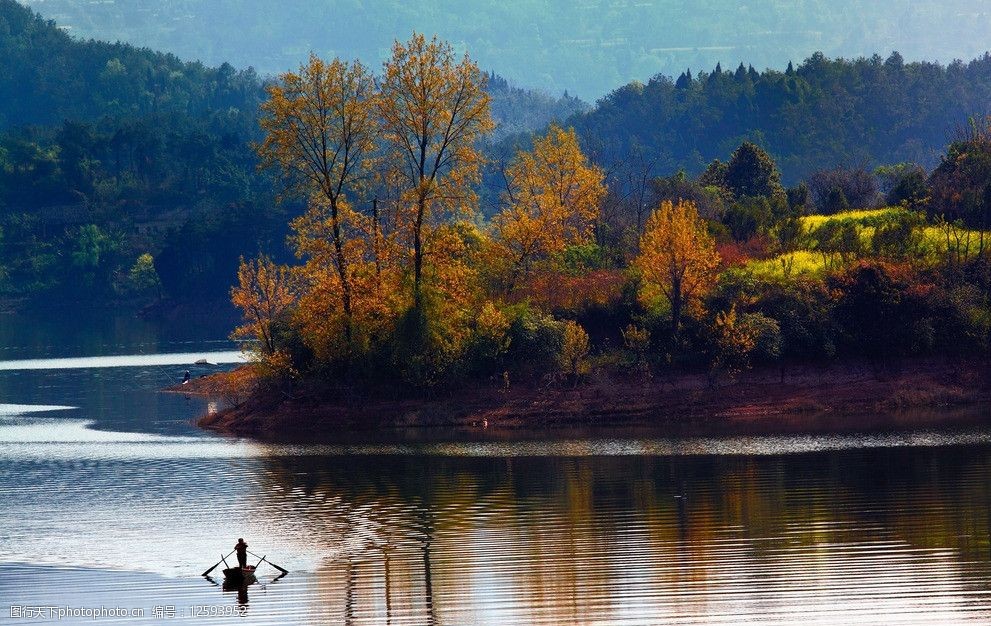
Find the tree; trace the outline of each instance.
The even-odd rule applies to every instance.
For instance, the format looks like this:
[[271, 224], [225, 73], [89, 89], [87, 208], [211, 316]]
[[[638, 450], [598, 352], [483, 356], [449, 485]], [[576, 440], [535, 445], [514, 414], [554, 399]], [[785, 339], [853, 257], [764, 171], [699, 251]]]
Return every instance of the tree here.
[[727, 164], [723, 163], [718, 159], [714, 159], [698, 177], [698, 184], [704, 187], [717, 187], [722, 188], [726, 187]]
[[830, 190], [825, 199], [819, 206], [819, 210], [828, 215], [831, 215], [844, 212], [849, 210], [851, 206], [842, 188], [838, 186], [834, 186]]
[[589, 243], [593, 235], [593, 227], [606, 191], [601, 170], [590, 163], [582, 152], [573, 129], [566, 130], [552, 124], [546, 135], [536, 139], [532, 151], [519, 153], [507, 169], [507, 189], [504, 193], [505, 208], [493, 219], [494, 232], [500, 251], [510, 266], [510, 289], [528, 275], [534, 262], [562, 253], [569, 247]]
[[[700, 181], [692, 181], [683, 170], [669, 176], [659, 176], [650, 181], [650, 190], [653, 201], [652, 207], [665, 200], [676, 202], [680, 200], [693, 202], [701, 215], [708, 219], [717, 219], [725, 213], [727, 203], [732, 200], [728, 191], [723, 187], [715, 185], [702, 185]], [[642, 227], [639, 232], [642, 233]]]
[[590, 369], [588, 358], [590, 352], [588, 335], [581, 325], [571, 320], [567, 320], [563, 324], [560, 354], [558, 356], [558, 365], [563, 373], [569, 377], [576, 384], [581, 376], [587, 374]]
[[672, 336], [678, 337], [684, 308], [696, 302], [713, 283], [720, 259], [713, 240], [693, 203], [681, 201], [676, 204], [666, 200], [648, 219], [645, 231], [640, 242], [640, 252], [632, 264], [640, 274], [646, 286], [657, 290], [670, 307]]
[[745, 196], [763, 196], [770, 197], [781, 195], [783, 191], [777, 166], [769, 154], [757, 145], [751, 142], [744, 142], [733, 154], [726, 166], [725, 173], [725, 183], [737, 198]]
[[832, 287], [838, 295], [834, 312], [839, 328], [851, 351], [873, 360], [902, 355], [910, 349], [914, 341], [914, 329], [905, 306], [908, 288], [896, 268], [881, 263], [873, 264], [862, 262], [841, 276], [834, 278]]
[[793, 215], [799, 215], [807, 212], [812, 203], [810, 191], [807, 184], [801, 181], [797, 186], [789, 188], [786, 191], [789, 212]]
[[[810, 177], [808, 182], [813, 199], [819, 210], [829, 213], [839, 212], [849, 207], [859, 209], [873, 207], [877, 202], [878, 196], [877, 181], [874, 175], [863, 167], [838, 167], [814, 172]], [[845, 199], [846, 207], [841, 200]]]
[[[269, 99], [262, 105], [261, 127], [267, 135], [258, 150], [263, 165], [280, 168], [289, 189], [311, 199], [307, 216], [294, 224], [297, 234], [297, 249], [300, 254], [311, 254], [320, 262], [332, 264], [340, 284], [339, 295], [343, 318], [345, 341], [351, 341], [354, 293], [351, 260], [347, 254], [348, 226], [356, 220], [347, 196], [354, 193], [367, 171], [369, 156], [375, 145], [376, 121], [374, 114], [374, 81], [366, 68], [358, 62], [350, 63], [335, 59], [328, 63], [311, 54], [307, 64], [301, 66], [298, 73], [290, 72], [283, 74], [278, 82], [268, 88]], [[333, 254], [323, 255], [315, 252], [327, 235], [333, 244]]]
[[159, 299], [161, 298], [161, 283], [154, 264], [154, 259], [150, 253], [143, 253], [136, 260], [133, 266], [128, 270], [126, 285], [129, 290], [136, 293], [145, 294], [152, 292], [156, 293]]
[[910, 209], [917, 210], [924, 207], [928, 199], [929, 191], [926, 172], [923, 168], [917, 167], [900, 176], [888, 192], [885, 198], [886, 204], [890, 206], [904, 205]]
[[263, 357], [272, 357], [278, 349], [275, 333], [277, 325], [286, 323], [289, 313], [296, 301], [298, 292], [295, 276], [290, 268], [276, 264], [268, 257], [263, 255], [249, 262], [241, 259], [238, 271], [238, 285], [231, 289], [231, 298], [234, 305], [241, 309], [244, 323], [232, 335], [238, 338], [254, 338], [258, 340]]
[[423, 266], [434, 221], [443, 210], [471, 212], [474, 206], [473, 184], [478, 182], [481, 157], [475, 143], [481, 136], [493, 129], [484, 77], [475, 62], [466, 55], [458, 62], [450, 45], [435, 38], [427, 41], [422, 34], [415, 33], [407, 43], [395, 42], [390, 60], [385, 62], [378, 103], [389, 151], [390, 173], [401, 189], [399, 218], [412, 243], [414, 308], [420, 308], [422, 299]]
[[[943, 216], [950, 221], [962, 220], [966, 225], [983, 230], [991, 228], [991, 196], [988, 192], [988, 185], [991, 178], [991, 118], [979, 121], [972, 120], [969, 127], [960, 133], [956, 140], [950, 144], [938, 167], [934, 170], [929, 180], [931, 195], [930, 211], [934, 214]], [[984, 243], [982, 237], [981, 247], [983, 251]]]
[[775, 216], [784, 213], [783, 207], [785, 202], [780, 196], [772, 200], [764, 196], [753, 197], [745, 196], [740, 198], [729, 206], [724, 213], [722, 221], [729, 229], [734, 240], [742, 242], [747, 240], [756, 235], [766, 233], [772, 226]]

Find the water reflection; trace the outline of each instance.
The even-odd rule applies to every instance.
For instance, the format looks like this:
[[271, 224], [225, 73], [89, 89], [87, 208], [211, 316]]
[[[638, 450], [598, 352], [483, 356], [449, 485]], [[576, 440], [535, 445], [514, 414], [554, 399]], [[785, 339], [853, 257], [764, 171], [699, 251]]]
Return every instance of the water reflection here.
[[[237, 611], [245, 623], [459, 624], [786, 623], [988, 623], [991, 619], [990, 530], [991, 433], [982, 425], [955, 433], [924, 431], [874, 435], [676, 436], [672, 433], [579, 435], [524, 442], [426, 440], [425, 434], [393, 441], [328, 445], [263, 445], [214, 437], [191, 426], [205, 403], [155, 391], [168, 382], [170, 369], [145, 363], [141, 366], [0, 372], [0, 433], [0, 616], [8, 616], [10, 604], [88, 606], [200, 606]], [[286, 577], [226, 591], [198, 576], [239, 535], [292, 572]], [[139, 353], [132, 346], [145, 335], [99, 333], [71, 346], [102, 344], [101, 350], [57, 350], [63, 339], [28, 328], [23, 337], [0, 319], [0, 340], [19, 340], [0, 357], [9, 359]], [[214, 344], [179, 343], [151, 334], [162, 353], [204, 350]], [[216, 617], [186, 615], [185, 623], [224, 623]]]
[[[219, 544], [242, 535], [292, 571], [286, 579], [231, 590], [209, 602], [251, 605], [250, 618], [288, 623], [697, 623], [725, 623], [985, 622], [991, 618], [988, 507], [989, 446], [849, 450], [778, 456], [718, 456], [454, 457], [419, 455], [263, 455], [264, 446], [251, 458], [180, 458], [142, 461], [0, 462], [0, 496], [9, 507], [0, 511], [0, 561], [36, 561], [71, 553], [80, 562], [113, 569], [143, 567], [177, 576], [154, 587], [156, 602], [208, 592], [189, 585]], [[33, 579], [22, 574], [0, 576], [0, 598], [19, 598], [35, 584], [53, 600], [70, 580], [57, 570]], [[73, 592], [85, 600], [109, 593], [129, 598], [128, 575], [121, 573], [119, 585], [72, 575]]]
[[987, 449], [961, 448], [760, 458], [585, 458], [563, 459], [272, 458], [266, 461], [267, 507], [275, 523], [302, 527], [314, 552], [331, 555], [318, 566], [315, 610], [328, 619], [351, 622], [409, 619], [430, 623], [587, 622], [708, 620], [735, 623], [750, 619], [836, 622], [881, 616], [985, 620], [988, 616]]

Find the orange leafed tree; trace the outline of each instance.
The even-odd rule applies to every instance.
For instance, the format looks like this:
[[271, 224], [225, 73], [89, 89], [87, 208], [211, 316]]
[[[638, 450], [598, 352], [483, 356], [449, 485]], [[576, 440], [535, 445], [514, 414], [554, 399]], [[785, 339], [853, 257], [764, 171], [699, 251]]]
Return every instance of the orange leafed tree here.
[[[307, 260], [298, 271], [305, 287], [300, 296], [295, 318], [304, 341], [319, 359], [346, 363], [367, 348], [374, 337], [381, 337], [386, 332], [394, 313], [402, 308], [399, 271], [384, 253], [388, 248], [371, 228], [373, 221], [354, 218], [349, 225], [351, 234], [339, 249], [335, 244], [333, 221], [328, 210], [321, 210], [314, 199], [309, 211], [292, 222], [293, 234], [290, 240], [299, 255]], [[342, 281], [337, 258], [343, 258], [347, 264], [347, 281]], [[343, 198], [338, 206], [350, 214], [350, 208]], [[345, 285], [352, 291], [346, 298]], [[346, 310], [341, 304], [345, 302], [350, 304]]]
[[686, 307], [696, 303], [713, 284], [720, 260], [714, 242], [694, 203], [680, 200], [677, 204], [665, 200], [648, 218], [640, 243], [640, 251], [633, 264], [642, 276], [646, 289], [658, 291], [670, 307], [672, 322], [672, 335], [677, 337], [680, 329], [682, 314]]
[[260, 351], [263, 357], [270, 357], [276, 353], [278, 347], [274, 334], [274, 329], [277, 324], [287, 322], [298, 296], [297, 280], [291, 269], [285, 266], [276, 264], [266, 255], [246, 262], [242, 257], [238, 271], [238, 285], [232, 288], [231, 297], [233, 304], [241, 309], [244, 323], [233, 333], [236, 338], [254, 338], [259, 341]]
[[412, 255], [414, 308], [421, 307], [425, 256], [429, 253], [432, 235], [444, 214], [473, 211], [477, 201], [472, 187], [478, 182], [481, 156], [476, 146], [477, 140], [493, 128], [484, 77], [477, 65], [466, 55], [458, 60], [449, 44], [415, 33], [407, 43], [395, 42], [391, 57], [385, 64], [380, 86], [378, 104], [385, 139], [389, 149], [389, 177], [399, 185], [401, 193], [398, 199], [397, 227], [408, 240]]
[[290, 190], [310, 200], [308, 214], [295, 223], [297, 252], [321, 267], [308, 267], [309, 273], [320, 270], [332, 272], [338, 284], [332, 291], [340, 308], [345, 342], [351, 342], [355, 293], [354, 278], [357, 246], [350, 244], [351, 233], [360, 227], [360, 217], [352, 208], [348, 198], [357, 194], [368, 175], [371, 155], [375, 148], [377, 125], [375, 83], [369, 71], [358, 62], [350, 63], [336, 59], [326, 62], [312, 54], [310, 60], [297, 71], [283, 74], [278, 82], [268, 89], [269, 98], [262, 106], [261, 126], [266, 136], [259, 150], [263, 165], [279, 168]]
[[606, 191], [603, 172], [589, 161], [580, 148], [575, 130], [552, 125], [545, 136], [535, 139], [532, 151], [520, 152], [506, 170], [507, 189], [503, 195], [505, 207], [493, 220], [496, 240], [510, 271], [510, 288], [529, 274], [534, 262], [552, 257], [570, 246], [587, 243], [592, 239], [594, 226]]

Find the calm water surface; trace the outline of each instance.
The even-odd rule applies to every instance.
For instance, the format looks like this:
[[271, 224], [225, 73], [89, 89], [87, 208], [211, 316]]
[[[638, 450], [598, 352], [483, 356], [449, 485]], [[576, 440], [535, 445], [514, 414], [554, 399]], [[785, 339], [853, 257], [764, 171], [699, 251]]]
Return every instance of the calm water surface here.
[[[873, 435], [697, 438], [580, 433], [520, 442], [396, 437], [372, 443], [281, 447], [219, 438], [195, 429], [190, 420], [209, 408], [202, 400], [157, 392], [199, 357], [223, 365], [239, 358], [221, 328], [155, 325], [128, 319], [78, 320], [78, 327], [0, 316], [0, 623], [155, 622], [155, 606], [190, 623], [290, 623], [491, 624], [988, 623], [991, 619], [991, 555], [989, 551], [991, 432], [980, 430]], [[284, 578], [262, 564], [259, 583], [239, 592], [198, 576], [240, 537], [292, 572]], [[13, 619], [12, 607], [117, 607], [144, 611], [144, 617]]]

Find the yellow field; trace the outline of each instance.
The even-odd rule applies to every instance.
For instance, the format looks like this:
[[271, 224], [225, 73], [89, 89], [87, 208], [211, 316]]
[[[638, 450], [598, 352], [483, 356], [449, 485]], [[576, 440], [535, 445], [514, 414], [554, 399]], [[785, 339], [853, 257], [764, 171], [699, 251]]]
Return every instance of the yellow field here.
[[749, 261], [742, 269], [753, 276], [769, 280], [779, 280], [801, 276], [818, 278], [824, 276], [827, 272], [827, 262], [831, 267], [840, 261], [836, 255], [825, 256], [819, 252], [804, 250], [779, 255], [770, 259]]
[[[796, 241], [799, 250], [780, 254], [769, 259], [753, 260], [733, 272], [743, 271], [755, 277], [771, 280], [777, 280], [801, 276], [819, 278], [842, 267], [843, 261], [838, 253], [822, 253], [818, 248], [817, 234], [827, 223], [838, 222], [855, 226], [861, 249], [857, 254], [847, 256], [847, 260], [854, 258], [869, 258], [873, 256], [872, 242], [878, 228], [912, 215], [907, 209], [899, 207], [886, 207], [878, 209], [849, 211], [832, 215], [810, 215], [799, 218], [801, 232]], [[991, 233], [985, 232], [982, 239], [981, 232], [947, 224], [928, 224], [918, 228], [907, 257], [916, 262], [930, 264], [944, 263], [949, 257], [956, 261], [966, 260], [977, 254], [982, 247], [986, 251], [991, 245]]]
[[804, 230], [808, 231], [817, 228], [830, 221], [849, 221], [858, 222], [865, 226], [872, 225], [898, 215], [907, 213], [907, 210], [900, 207], [886, 207], [877, 209], [861, 210], [855, 210], [829, 215], [810, 215], [799, 218]]

